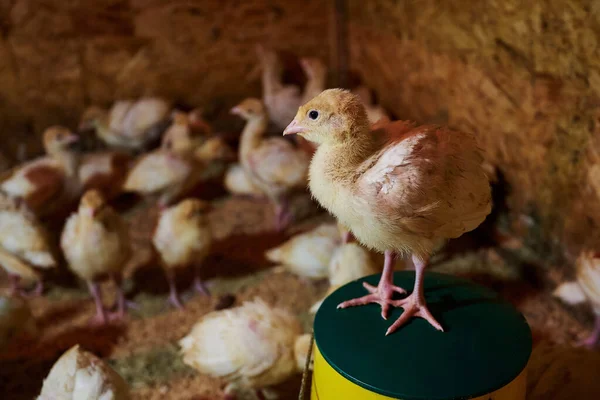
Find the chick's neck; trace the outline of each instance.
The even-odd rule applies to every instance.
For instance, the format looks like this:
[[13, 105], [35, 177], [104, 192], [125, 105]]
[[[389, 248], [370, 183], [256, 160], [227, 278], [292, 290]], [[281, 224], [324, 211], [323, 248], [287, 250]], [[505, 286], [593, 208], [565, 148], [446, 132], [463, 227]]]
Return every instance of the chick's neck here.
[[81, 155], [73, 150], [61, 149], [63, 150], [59, 150], [50, 152], [51, 157], [53, 157], [64, 169], [68, 176], [72, 176], [76, 175], [79, 167]]
[[280, 67], [277, 65], [263, 65], [262, 72], [262, 79], [263, 91], [265, 95], [272, 95], [282, 88], [283, 84], [281, 80], [281, 76], [282, 72]]
[[349, 180], [354, 180], [358, 172], [358, 168], [377, 151], [378, 143], [367, 135], [362, 135], [358, 134], [341, 142], [325, 142], [317, 148], [316, 160], [322, 160], [324, 171], [334, 179]]
[[262, 140], [262, 137], [266, 131], [268, 126], [268, 119], [266, 115], [264, 115], [259, 117], [248, 120], [242, 132], [240, 140], [240, 154], [242, 157], [250, 152], [250, 151], [259, 146]]

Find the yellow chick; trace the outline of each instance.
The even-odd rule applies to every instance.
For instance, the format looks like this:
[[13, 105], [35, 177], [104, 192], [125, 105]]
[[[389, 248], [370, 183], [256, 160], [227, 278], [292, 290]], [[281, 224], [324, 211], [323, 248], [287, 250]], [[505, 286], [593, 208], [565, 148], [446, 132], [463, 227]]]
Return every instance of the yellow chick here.
[[69, 207], [77, 199], [81, 192], [81, 186], [78, 179], [79, 153], [73, 148], [79, 138], [65, 127], [54, 126], [47, 129], [43, 135], [44, 147], [47, 155], [26, 163], [11, 170], [4, 174], [0, 186], [0, 190], [11, 197], [24, 201], [31, 210], [39, 217], [48, 216]]
[[[176, 288], [175, 277], [177, 270], [192, 265], [200, 266], [210, 251], [212, 240], [212, 233], [208, 223], [206, 213], [210, 204], [197, 199], [186, 199], [176, 205], [166, 209], [161, 212], [152, 240], [167, 278], [170, 289], [170, 303], [179, 308], [183, 308]], [[195, 287], [200, 293], [209, 294], [196, 272]]]
[[106, 312], [102, 303], [100, 288], [97, 281], [108, 274], [115, 283], [118, 295], [118, 318], [122, 318], [125, 312], [126, 304], [125, 297], [121, 287], [121, 274], [131, 254], [131, 245], [127, 227], [124, 221], [106, 202], [101, 193], [96, 190], [90, 190], [85, 193], [81, 200], [78, 211], [68, 218], [61, 236], [60, 244], [70, 268], [78, 277], [86, 281], [95, 302], [97, 313], [91, 322], [95, 324], [105, 324], [107, 320]]
[[81, 349], [79, 345], [75, 345], [63, 354], [55, 363], [44, 381], [38, 400], [126, 400], [130, 399], [129, 389], [123, 378], [104, 361], [90, 352]]
[[95, 106], [90, 107], [84, 112], [79, 129], [84, 131], [93, 125], [99, 138], [109, 146], [131, 151], [143, 150], [153, 143], [159, 140], [162, 134], [169, 124], [171, 106], [166, 100], [156, 97], [146, 97], [136, 101], [124, 100], [115, 102], [109, 111]]
[[241, 165], [236, 163], [237, 164], [230, 165], [225, 174], [224, 181], [224, 185], [228, 192], [233, 195], [246, 196], [254, 198], [259, 198], [264, 196], [264, 194], [261, 190], [252, 180]]
[[352, 90], [352, 92], [358, 96], [365, 107], [365, 108], [369, 122], [373, 125], [379, 123], [386, 123], [391, 121], [390, 117], [383, 107], [374, 103], [372, 91], [371, 89], [363, 85], [362, 85]]
[[265, 257], [271, 262], [279, 264], [283, 264], [286, 269], [295, 274], [302, 277], [316, 279], [328, 277], [328, 266], [335, 250], [341, 243], [339, 230], [336, 224], [323, 224], [311, 230], [297, 235], [277, 247], [269, 250], [265, 253]]
[[[297, 341], [307, 341], [302, 335], [299, 321], [287, 311], [271, 307], [258, 298], [250, 302], [246, 302], [239, 307], [212, 312], [204, 316], [193, 327], [190, 333], [179, 341], [184, 363], [204, 374], [225, 379], [230, 384], [225, 392], [232, 393], [238, 388], [264, 390], [271, 386], [279, 384], [303, 369], [305, 365], [298, 365], [307, 355], [297, 357], [294, 353]], [[301, 344], [297, 346], [300, 351], [306, 351], [308, 347]]]
[[227, 157], [229, 153], [228, 149], [221, 139], [215, 138], [208, 139], [199, 147], [195, 147], [196, 143], [188, 128], [188, 119], [181, 113], [175, 119], [174, 123], [164, 135], [161, 148], [140, 157], [131, 169], [123, 187], [124, 192], [135, 192], [146, 196], [153, 195], [159, 195], [158, 206], [163, 209], [198, 183], [201, 178], [204, 169], [208, 163], [217, 159]]
[[327, 73], [327, 67], [319, 58], [307, 58], [309, 57], [300, 59], [300, 61], [302, 68], [308, 78], [307, 82], [305, 86], [302, 98], [301, 103], [304, 104], [321, 93], [322, 91], [326, 89]]
[[591, 306], [595, 316], [595, 320], [593, 330], [589, 337], [583, 340], [580, 344], [585, 347], [592, 348], [597, 347], [600, 343], [600, 255], [590, 251], [585, 251], [581, 253], [576, 262], [576, 282], [566, 282], [561, 285], [555, 290], [554, 295], [560, 298], [567, 303], [572, 305], [583, 303], [587, 301]]
[[[355, 242], [342, 244], [334, 251], [328, 266], [328, 276], [330, 287], [326, 296], [332, 293], [340, 287], [352, 281], [380, 272], [380, 270], [374, 262], [374, 258], [370, 252], [359, 244]], [[312, 305], [311, 312], [316, 313], [323, 300]]]
[[275, 50], [259, 45], [257, 47], [257, 53], [262, 69], [262, 77], [263, 101], [266, 107], [268, 116], [278, 129], [284, 129], [294, 117], [298, 108], [302, 103], [302, 94], [300, 88], [294, 85], [285, 85], [282, 80], [283, 68], [283, 64]]
[[[346, 227], [361, 244], [385, 254], [384, 268], [380, 282], [377, 287], [365, 284], [368, 295], [339, 304], [340, 308], [376, 303], [382, 307], [382, 317], [386, 320], [390, 306], [402, 307], [404, 311], [400, 318], [389, 327], [386, 334], [390, 334], [413, 317], [425, 318], [436, 330], [444, 330], [427, 308], [423, 284], [423, 275], [431, 255], [439, 241], [458, 237], [480, 225], [491, 211], [491, 191], [487, 177], [481, 166], [483, 160], [482, 153], [473, 134], [433, 125], [418, 126], [405, 120], [391, 123], [372, 131], [364, 106], [358, 97], [345, 90], [329, 88], [300, 108], [284, 134], [298, 134], [319, 145], [311, 162], [309, 185], [313, 196]], [[397, 254], [410, 254], [416, 271], [416, 278], [413, 293], [401, 300], [391, 300], [394, 292], [405, 293], [404, 289], [393, 285], [393, 261]]]
[[268, 123], [268, 118], [263, 104], [259, 99], [250, 98], [245, 100], [231, 110], [232, 113], [241, 117], [247, 121], [240, 139], [239, 158], [242, 166], [253, 182], [257, 186], [264, 192], [275, 205], [276, 216], [275, 225], [277, 230], [281, 230], [287, 226], [292, 218], [289, 208], [288, 195], [292, 190], [306, 186], [310, 156], [304, 151], [294, 147], [290, 142], [282, 138], [264, 138]]
[[37, 332], [37, 327], [29, 306], [23, 299], [17, 298], [10, 298], [1, 296], [0, 299], [0, 351], [4, 349], [13, 340], [17, 337], [21, 337], [25, 335], [34, 336]]
[[48, 234], [33, 213], [4, 194], [0, 194], [0, 264], [8, 273], [14, 294], [26, 294], [19, 286], [19, 281], [32, 282], [38, 282], [34, 293], [41, 294], [43, 287], [41, 278], [36, 269], [48, 269], [57, 266], [50, 244]]

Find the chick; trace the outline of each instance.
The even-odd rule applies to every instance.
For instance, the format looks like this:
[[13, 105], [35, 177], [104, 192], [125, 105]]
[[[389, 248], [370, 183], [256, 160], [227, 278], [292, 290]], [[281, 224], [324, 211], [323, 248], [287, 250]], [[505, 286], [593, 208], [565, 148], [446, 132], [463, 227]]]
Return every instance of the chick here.
[[591, 304], [595, 317], [594, 327], [589, 337], [583, 340], [580, 344], [585, 347], [592, 348], [597, 347], [600, 343], [600, 255], [590, 251], [585, 251], [581, 253], [576, 262], [576, 282], [566, 282], [559, 286], [554, 294], [570, 304], [578, 304], [587, 301]]
[[236, 163], [229, 167], [225, 174], [224, 181], [224, 185], [228, 192], [233, 195], [248, 196], [254, 198], [259, 198], [264, 196], [264, 194], [258, 186], [254, 184], [250, 176], [249, 176], [241, 165]]
[[93, 324], [106, 324], [107, 316], [102, 301], [98, 280], [107, 275], [114, 281], [118, 295], [118, 318], [122, 318], [125, 313], [126, 302], [124, 294], [121, 288], [121, 275], [126, 263], [129, 259], [131, 254], [131, 245], [127, 227], [124, 221], [107, 203], [99, 191], [91, 190], [85, 193], [81, 200], [78, 211], [68, 218], [61, 236], [60, 244], [70, 268], [78, 277], [86, 281], [95, 302], [97, 313], [92, 320]]
[[162, 141], [161, 148], [140, 157], [131, 169], [123, 187], [124, 192], [135, 192], [146, 196], [159, 195], [158, 206], [163, 209], [199, 182], [205, 167], [208, 163], [216, 159], [227, 157], [229, 151], [220, 138], [211, 138], [196, 149], [194, 137], [190, 136], [187, 118], [180, 115], [165, 134]]
[[336, 224], [323, 224], [311, 230], [297, 235], [296, 235], [286, 242], [275, 248], [269, 250], [265, 253], [265, 257], [270, 261], [274, 263], [282, 264], [293, 273], [302, 277], [317, 279], [327, 277], [328, 273], [328, 266], [335, 250], [341, 243], [340, 233]]
[[34, 160], [18, 167], [5, 174], [0, 185], [0, 190], [14, 199], [22, 200], [38, 217], [48, 216], [69, 207], [81, 193], [81, 186], [77, 177], [79, 162], [79, 156], [74, 147], [79, 138], [66, 128], [58, 126], [54, 126], [47, 129], [43, 135], [44, 147], [47, 155]]
[[[343, 244], [334, 251], [328, 266], [328, 276], [330, 287], [326, 295], [330, 294], [340, 287], [350, 282], [372, 274], [378, 273], [379, 269], [375, 263], [371, 253], [356, 242]], [[315, 313], [321, 305], [322, 300], [312, 306], [311, 312]]]
[[78, 176], [84, 191], [92, 189], [97, 189], [108, 199], [113, 199], [122, 193], [123, 185], [126, 179], [132, 159], [127, 153], [116, 151], [101, 151], [82, 155]]
[[0, 264], [8, 273], [14, 294], [25, 294], [23, 290], [19, 288], [19, 281], [23, 280], [27, 282], [38, 282], [34, 294], [41, 294], [43, 287], [40, 275], [35, 268], [48, 269], [57, 266], [50, 244], [48, 234], [33, 213], [4, 194], [0, 194]]
[[303, 69], [308, 78], [303, 94], [301, 104], [304, 104], [321, 93], [322, 91], [326, 89], [327, 71], [326, 65], [318, 58], [304, 58], [300, 60], [300, 62]]
[[37, 400], [113, 400], [130, 400], [129, 389], [123, 378], [119, 375], [103, 360], [91, 353], [81, 349], [79, 345], [75, 345], [63, 354], [53, 366], [45, 380]]
[[[349, 228], [356, 239], [367, 247], [385, 253], [384, 271], [378, 286], [364, 285], [370, 294], [339, 304], [340, 308], [375, 303], [382, 305], [382, 316], [386, 319], [390, 305], [402, 307], [404, 311], [400, 318], [390, 326], [386, 334], [390, 334], [413, 316], [424, 318], [438, 330], [444, 330], [427, 309], [423, 288], [423, 273], [433, 249], [441, 239], [455, 238], [477, 227], [491, 211], [491, 192], [488, 180], [481, 166], [483, 159], [474, 135], [431, 125], [416, 127], [411, 123], [400, 121], [388, 124], [384, 128], [372, 131], [364, 106], [358, 97], [345, 90], [330, 88], [300, 108], [295, 118], [283, 134], [298, 134], [319, 145], [311, 163], [309, 185], [312, 195], [345, 226]], [[394, 292], [405, 293], [404, 289], [393, 285], [393, 260], [396, 254], [410, 254], [415, 267], [416, 276], [413, 294], [404, 299], [395, 301], [391, 298]]]
[[32, 336], [37, 333], [37, 329], [36, 324], [28, 304], [22, 299], [16, 298], [0, 297], [0, 351], [17, 337], [21, 337], [27, 335]]
[[[212, 240], [212, 233], [209, 226], [206, 213], [209, 207], [208, 203], [195, 199], [186, 199], [176, 205], [162, 211], [153, 236], [153, 244], [159, 256], [161, 264], [166, 274], [170, 289], [170, 303], [179, 308], [183, 308], [176, 289], [175, 276], [177, 270], [194, 264], [199, 267], [210, 251]], [[209, 294], [196, 273], [195, 286], [198, 291], [204, 294]]]
[[302, 94], [300, 88], [294, 85], [285, 85], [282, 80], [283, 69], [283, 65], [275, 50], [259, 45], [257, 47], [257, 53], [262, 69], [262, 77], [263, 99], [265, 105], [268, 112], [267, 114], [278, 129], [284, 129], [294, 117], [297, 109], [302, 103]]
[[383, 107], [374, 103], [372, 91], [367, 86], [362, 85], [352, 90], [352, 92], [358, 96], [365, 107], [365, 108], [369, 122], [373, 125], [379, 123], [386, 123], [391, 121], [390, 117]]
[[154, 142], [158, 141], [169, 124], [170, 105], [166, 100], [156, 97], [146, 97], [135, 101], [129, 100], [117, 101], [109, 111], [95, 106], [90, 107], [85, 111], [79, 129], [84, 130], [94, 127], [99, 138], [108, 146], [131, 151], [137, 151], [146, 149]]
[[296, 188], [304, 187], [306, 183], [309, 163], [309, 155], [305, 152], [296, 148], [288, 141], [282, 138], [263, 138], [267, 128], [268, 120], [265, 108], [261, 101], [253, 98], [248, 98], [231, 110], [233, 114], [238, 115], [247, 121], [240, 140], [239, 157], [241, 164], [256, 186], [260, 188], [275, 205], [276, 217], [275, 225], [278, 230], [283, 229], [291, 220], [287, 195], [291, 191]]
[[[212, 312], [204, 316], [193, 327], [190, 333], [179, 341], [184, 363], [204, 374], [225, 379], [230, 384], [226, 390], [228, 392], [236, 388], [254, 389], [259, 390], [282, 382], [305, 367], [299, 364], [308, 356], [294, 354], [297, 341], [307, 341], [301, 334], [300, 322], [292, 315], [284, 310], [270, 307], [259, 298], [235, 308]], [[298, 351], [306, 351], [306, 346], [299, 344]]]

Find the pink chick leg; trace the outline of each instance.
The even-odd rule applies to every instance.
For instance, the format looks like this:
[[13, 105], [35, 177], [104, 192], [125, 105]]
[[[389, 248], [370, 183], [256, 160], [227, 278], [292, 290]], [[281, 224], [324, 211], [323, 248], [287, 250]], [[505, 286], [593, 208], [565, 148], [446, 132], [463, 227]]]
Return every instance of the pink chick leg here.
[[275, 208], [275, 226], [277, 233], [282, 231], [289, 226], [293, 219], [293, 216], [289, 208], [289, 201], [284, 198], [280, 202], [276, 203]]
[[393, 306], [401, 307], [405, 310], [400, 317], [389, 327], [386, 333], [386, 336], [392, 333], [405, 323], [412, 317], [419, 317], [425, 319], [436, 329], [443, 332], [443, 329], [441, 325], [433, 316], [427, 307], [424, 295], [423, 282], [423, 275], [427, 262], [418, 258], [413, 255], [412, 260], [415, 266], [416, 275], [414, 289], [411, 295], [404, 299], [392, 302]]
[[107, 317], [106, 312], [103, 305], [101, 297], [101, 291], [98, 284], [92, 281], [88, 282], [88, 287], [91, 294], [94, 299], [96, 308], [96, 314], [90, 321], [91, 326], [101, 326], [107, 324]]
[[124, 319], [126, 315], [127, 309], [131, 308], [134, 309], [139, 309], [139, 306], [135, 303], [126, 299], [125, 294], [122, 288], [122, 280], [120, 276], [116, 275], [112, 275], [112, 279], [114, 283], [116, 289], [117, 295], [117, 312], [110, 315], [111, 320], [115, 320], [120, 321]]
[[175, 278], [171, 275], [173, 274], [167, 274], [167, 278], [169, 286], [170, 291], [169, 298], [169, 302], [174, 306], [179, 309], [183, 309], [184, 308], [179, 297], [179, 296], [176, 285]]
[[392, 297], [394, 293], [405, 294], [405, 290], [399, 287], [393, 285], [393, 270], [395, 253], [391, 251], [386, 251], [385, 254], [384, 269], [377, 288], [363, 281], [363, 285], [370, 294], [340, 303], [337, 307], [338, 309], [375, 303], [381, 305], [382, 309], [381, 315], [385, 319], [387, 319], [389, 308], [392, 303]]
[[585, 347], [589, 349], [592, 349], [596, 347], [600, 344], [600, 315], [595, 317], [595, 322], [593, 330], [590, 336], [580, 342], [579, 346]]
[[194, 281], [194, 287], [197, 292], [204, 295], [208, 295], [210, 294], [208, 289], [201, 279], [200, 278], [198, 274], [196, 274]]

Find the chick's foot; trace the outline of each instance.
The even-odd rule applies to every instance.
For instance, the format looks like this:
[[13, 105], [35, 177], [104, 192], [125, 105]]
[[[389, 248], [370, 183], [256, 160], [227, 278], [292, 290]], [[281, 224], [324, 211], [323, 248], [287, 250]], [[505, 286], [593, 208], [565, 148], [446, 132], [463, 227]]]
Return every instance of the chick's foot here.
[[202, 280], [197, 276], [196, 276], [194, 280], [194, 287], [196, 291], [200, 294], [205, 295], [210, 295], [210, 293], [208, 289]]
[[433, 316], [427, 307], [425, 300], [420, 297], [415, 291], [411, 295], [406, 298], [401, 300], [393, 301], [392, 304], [395, 307], [400, 307], [404, 309], [404, 311], [400, 317], [389, 327], [386, 333], [386, 336], [392, 333], [407, 322], [410, 318], [419, 317], [426, 320], [436, 329], [443, 332], [443, 329], [441, 325]]
[[589, 349], [593, 349], [600, 345], [600, 316], [597, 316], [595, 320], [595, 324], [592, 332], [590, 336], [580, 341], [578, 344], [579, 347], [584, 347]]
[[392, 298], [394, 293], [404, 294], [407, 292], [402, 288], [394, 285], [389, 281], [383, 278], [382, 278], [378, 286], [376, 287], [365, 282], [363, 282], [363, 286], [370, 294], [340, 303], [337, 307], [339, 309], [376, 303], [382, 306], [382, 313], [381, 311], [382, 318], [387, 319], [389, 309], [393, 302]]

